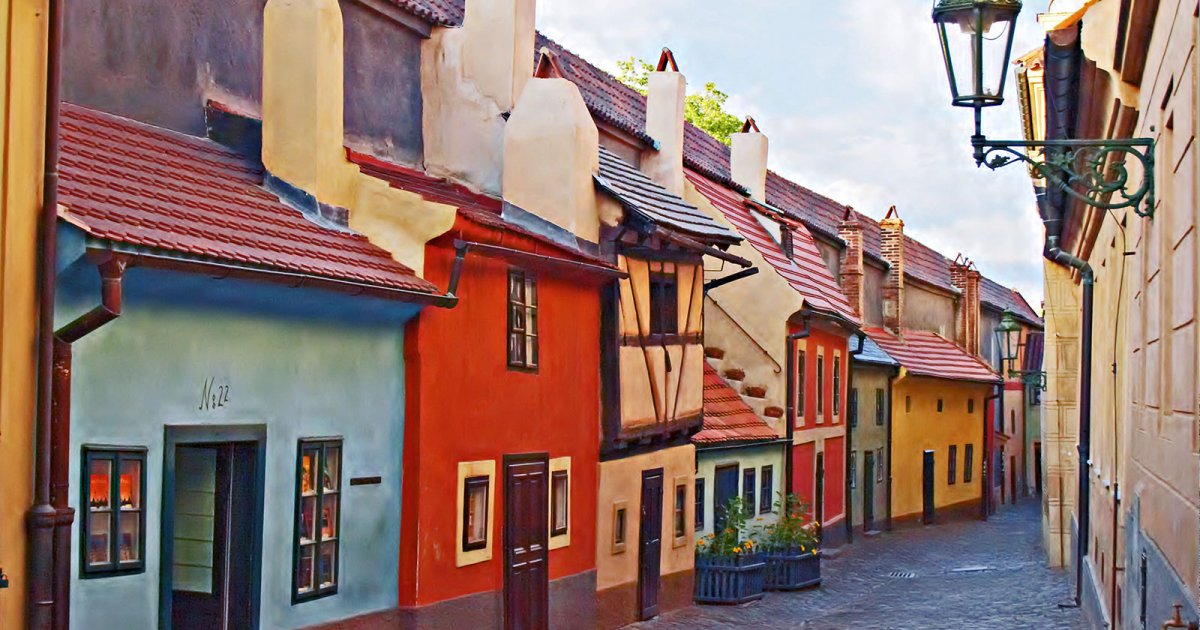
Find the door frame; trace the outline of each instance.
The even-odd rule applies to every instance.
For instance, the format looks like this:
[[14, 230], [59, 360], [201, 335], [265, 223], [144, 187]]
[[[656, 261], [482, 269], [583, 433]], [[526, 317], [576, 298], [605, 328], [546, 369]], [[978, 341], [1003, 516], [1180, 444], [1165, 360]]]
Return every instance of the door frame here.
[[165, 425], [163, 445], [162, 494], [160, 518], [159, 628], [166, 629], [172, 627], [173, 547], [174, 517], [175, 454], [177, 446], [196, 445], [214, 445], [234, 442], [255, 444], [258, 465], [255, 470], [257, 495], [254, 507], [254, 530], [252, 534], [252, 564], [249, 574], [251, 581], [250, 616], [252, 623], [251, 630], [259, 629], [261, 606], [261, 578], [265, 475], [266, 463], [266, 425], [260, 424], [240, 425]]
[[[500, 626], [506, 628], [507, 613], [506, 609], [511, 582], [508, 578], [510, 545], [512, 530], [508, 521], [512, 496], [508, 491], [508, 475], [510, 463], [545, 463], [546, 491], [544, 498], [548, 517], [550, 510], [551, 477], [548, 451], [539, 453], [505, 454], [502, 458], [502, 471], [498, 485], [503, 491], [502, 505], [504, 511], [500, 519], [503, 532], [501, 543], [502, 596]], [[549, 587], [550, 577], [549, 564], [550, 560], [549, 547], [549, 517], [547, 519], [541, 532], [544, 537], [546, 588], [546, 601], [542, 603], [544, 607], [545, 617], [549, 622]]]

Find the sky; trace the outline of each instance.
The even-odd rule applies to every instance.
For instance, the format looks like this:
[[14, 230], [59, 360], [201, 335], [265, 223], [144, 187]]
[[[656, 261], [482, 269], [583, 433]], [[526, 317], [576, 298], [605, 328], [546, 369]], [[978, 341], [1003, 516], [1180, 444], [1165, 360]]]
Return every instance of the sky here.
[[[1038, 311], [1042, 298], [1042, 233], [1027, 172], [1019, 163], [996, 171], [976, 167], [971, 154], [972, 110], [952, 107], [937, 34], [930, 18], [932, 0], [738, 0], [607, 0], [598, 3], [575, 0], [538, 0], [538, 29], [605, 70], [616, 73], [616, 61], [634, 55], [655, 63], [663, 45], [671, 48], [693, 92], [709, 80], [730, 96], [726, 109], [740, 117], [752, 115], [770, 142], [769, 166], [784, 176], [879, 220], [895, 204], [905, 224], [905, 232], [951, 258], [962, 252], [989, 278], [1019, 290]], [[1021, 139], [1018, 100], [1010, 73], [1004, 106], [984, 110], [984, 134], [994, 139]], [[1043, 35], [1035, 16], [1045, 10], [1049, 0], [1025, 0], [1012, 56], [1016, 57], [1041, 45]]]

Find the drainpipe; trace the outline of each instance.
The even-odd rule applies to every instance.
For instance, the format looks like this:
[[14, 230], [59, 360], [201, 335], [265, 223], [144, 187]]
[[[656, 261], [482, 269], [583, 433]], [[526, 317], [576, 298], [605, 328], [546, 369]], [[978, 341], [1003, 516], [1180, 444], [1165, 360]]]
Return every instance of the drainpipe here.
[[992, 442], [994, 422], [987, 412], [987, 403], [996, 399], [998, 407], [1002, 402], [1002, 394], [993, 393], [984, 398], [983, 409], [983, 456], [981, 468], [982, 499], [981, 504], [982, 520], [987, 521], [991, 511], [991, 499], [992, 487], [991, 480]]
[[802, 329], [786, 336], [786, 381], [787, 385], [785, 422], [788, 453], [785, 459], [785, 486], [786, 494], [794, 494], [793, 476], [794, 468], [794, 433], [796, 420], [795, 416], [796, 406], [795, 396], [796, 382], [795, 347], [798, 340], [807, 338], [810, 334], [810, 314], [806, 309], [802, 309], [800, 313], [802, 317], [803, 325]]
[[892, 466], [893, 456], [892, 449], [893, 421], [894, 415], [893, 410], [894, 400], [893, 396], [894, 390], [894, 382], [899, 373], [899, 367], [896, 367], [888, 377], [887, 403], [886, 410], [887, 415], [886, 422], [887, 444], [886, 442], [887, 456], [886, 512], [886, 531], [892, 531], [892, 503], [893, 487]]
[[[863, 353], [865, 333], [858, 329], [855, 333], [858, 343], [857, 349], [848, 352], [849, 357], [846, 382], [847, 402], [853, 400], [855, 409], [847, 409], [847, 421], [852, 413], [857, 414], [857, 395], [852, 400], [849, 393], [853, 391], [854, 358]], [[845, 481], [845, 510], [846, 516], [845, 528], [848, 542], [853, 543], [853, 527], [852, 518], [853, 510], [852, 475], [847, 473]], [[853, 444], [852, 440], [853, 428], [846, 421], [845, 461], [849, 462]], [[869, 483], [873, 480], [864, 479], [864, 483]], [[857, 471], [848, 471], [857, 474]]]
[[[52, 416], [52, 367], [54, 356], [53, 328], [57, 257], [57, 205], [59, 142], [62, 12], [61, 0], [47, 0], [47, 48], [43, 190], [38, 225], [39, 260], [38, 275], [38, 345], [36, 407], [34, 423], [34, 475], [33, 504], [26, 515], [28, 555], [27, 623], [29, 628], [43, 630], [51, 628], [57, 621], [61, 627], [66, 627], [65, 602], [56, 602], [55, 579], [54, 534], [58, 513], [51, 503]], [[69, 571], [58, 576], [65, 584], [69, 579]], [[56, 615], [58, 606], [63, 606], [61, 614]]]

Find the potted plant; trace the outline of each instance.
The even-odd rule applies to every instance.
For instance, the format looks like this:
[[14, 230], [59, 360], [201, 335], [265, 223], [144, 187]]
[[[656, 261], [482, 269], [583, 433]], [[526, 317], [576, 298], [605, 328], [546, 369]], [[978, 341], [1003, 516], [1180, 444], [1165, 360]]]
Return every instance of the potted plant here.
[[821, 580], [820, 571], [819, 532], [817, 524], [807, 517], [808, 509], [796, 496], [790, 494], [775, 503], [779, 516], [775, 522], [765, 527], [760, 537], [760, 550], [765, 562], [764, 587], [768, 590], [795, 590], [819, 585]]
[[757, 544], [748, 536], [745, 505], [740, 497], [734, 497], [724, 507], [724, 521], [721, 528], [697, 541], [695, 560], [695, 602], [703, 604], [740, 604], [760, 599], [763, 594], [763, 579], [764, 563]]

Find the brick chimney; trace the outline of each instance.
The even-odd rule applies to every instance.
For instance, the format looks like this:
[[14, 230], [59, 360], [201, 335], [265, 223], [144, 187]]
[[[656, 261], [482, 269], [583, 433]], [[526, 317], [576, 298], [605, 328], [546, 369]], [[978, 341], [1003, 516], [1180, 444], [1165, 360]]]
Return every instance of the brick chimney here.
[[593, 176], [599, 171], [599, 137], [597, 128], [575, 84], [562, 77], [551, 51], [543, 49], [537, 70], [527, 83], [505, 126], [503, 152], [504, 163], [502, 188], [504, 199], [514, 205], [593, 243], [599, 241], [599, 220]]
[[955, 325], [954, 342], [966, 350], [969, 336], [967, 330], [966, 304], [967, 292], [967, 278], [969, 267], [969, 262], [960, 252], [950, 266], [951, 284], [960, 291], [960, 297], [955, 316]]
[[840, 283], [853, 311], [856, 316], [862, 317], [865, 297], [862, 225], [852, 207], [846, 206], [845, 214], [838, 227], [838, 235], [846, 244], [845, 248], [842, 253]]
[[674, 194], [682, 196], [684, 191], [683, 158], [684, 136], [684, 107], [686, 95], [686, 79], [679, 71], [672, 52], [664, 47], [655, 71], [649, 74], [647, 86], [646, 133], [660, 144], [657, 151], [646, 151], [642, 161], [642, 168], [652, 179]]
[[765, 185], [767, 172], [768, 138], [760, 132], [753, 118], [747, 117], [740, 132], [731, 134], [731, 155], [730, 159], [731, 175], [733, 181], [748, 189], [752, 199], [766, 204]]
[[968, 353], [979, 356], [981, 348], [980, 338], [981, 306], [981, 275], [974, 266], [973, 262], [960, 254], [951, 265], [951, 282], [961, 293], [955, 317], [956, 326], [955, 341]]
[[891, 206], [886, 216], [880, 223], [882, 238], [882, 257], [890, 266], [882, 291], [883, 311], [883, 319], [885, 327], [899, 334], [903, 330], [904, 286], [904, 244], [903, 223], [895, 206]]

